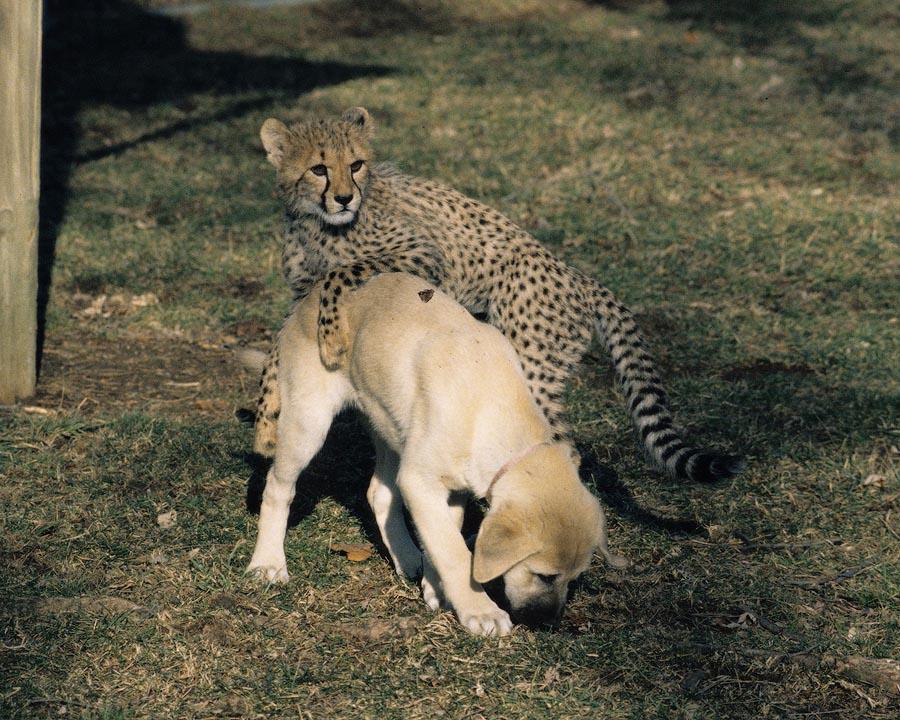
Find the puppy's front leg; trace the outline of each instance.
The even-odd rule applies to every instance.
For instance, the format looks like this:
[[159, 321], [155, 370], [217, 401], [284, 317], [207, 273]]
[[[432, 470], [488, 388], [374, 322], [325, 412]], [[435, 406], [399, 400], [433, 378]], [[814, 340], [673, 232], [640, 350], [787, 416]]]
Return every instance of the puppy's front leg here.
[[[426, 555], [423, 555], [423, 567], [421, 583], [423, 598], [430, 609], [437, 611], [443, 605], [447, 605], [441, 585], [440, 578]], [[467, 499], [463, 497], [450, 498], [448, 505], [455, 527], [461, 532], [465, 514]]]
[[398, 474], [398, 485], [431, 561], [440, 578], [445, 597], [453, 607], [462, 625], [471, 633], [481, 635], [507, 635], [513, 626], [508, 614], [497, 606], [471, 577], [472, 557], [458, 528], [454, 513], [448, 504], [448, 493], [445, 487], [432, 475], [414, 469], [403, 463]]
[[399, 575], [412, 580], [422, 573], [422, 554], [412, 539], [404, 517], [402, 498], [396, 484], [396, 479], [399, 460], [397, 454], [378, 438], [373, 437], [376, 447], [376, 466], [366, 496], [372, 509], [384, 543]]

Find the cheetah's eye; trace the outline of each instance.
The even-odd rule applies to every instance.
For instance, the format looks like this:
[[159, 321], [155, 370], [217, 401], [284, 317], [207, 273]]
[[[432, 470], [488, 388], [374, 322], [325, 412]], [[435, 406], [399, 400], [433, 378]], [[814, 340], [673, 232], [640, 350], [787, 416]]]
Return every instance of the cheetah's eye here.
[[327, 175], [327, 167], [321, 163], [310, 168], [311, 172], [315, 175], [319, 176], [323, 176]]
[[360, 170], [364, 163], [364, 160], [355, 160], [350, 166], [351, 172], [355, 173]]

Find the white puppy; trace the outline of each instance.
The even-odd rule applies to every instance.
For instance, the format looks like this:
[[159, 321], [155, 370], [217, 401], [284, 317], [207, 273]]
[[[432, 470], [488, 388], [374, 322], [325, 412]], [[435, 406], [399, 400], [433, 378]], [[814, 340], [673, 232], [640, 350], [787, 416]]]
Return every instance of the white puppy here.
[[[422, 578], [423, 594], [430, 607], [437, 609], [441, 592], [468, 632], [485, 635], [509, 633], [511, 617], [488, 597], [481, 584], [502, 576], [513, 619], [531, 624], [555, 621], [562, 611], [570, 582], [587, 568], [595, 548], [617, 567], [626, 562], [607, 550], [604, 515], [597, 500], [580, 484], [570, 445], [551, 442], [552, 430], [529, 393], [515, 352], [499, 331], [472, 318], [458, 303], [418, 278], [402, 274], [380, 275], [343, 299], [351, 340], [343, 367], [331, 372], [321, 364], [317, 339], [319, 287], [296, 306], [280, 334], [278, 379], [282, 400], [274, 464], [268, 474], [261, 507], [257, 543], [248, 569], [271, 581], [288, 581], [284, 544], [287, 519], [298, 475], [320, 450], [333, 419], [343, 407], [358, 406], [370, 420], [377, 451], [376, 467], [367, 495], [386, 546], [400, 575]], [[459, 492], [488, 500], [490, 507], [478, 533], [473, 558], [460, 532], [464, 507], [458, 500]], [[426, 553], [424, 558], [406, 527], [401, 502], [406, 504]]]

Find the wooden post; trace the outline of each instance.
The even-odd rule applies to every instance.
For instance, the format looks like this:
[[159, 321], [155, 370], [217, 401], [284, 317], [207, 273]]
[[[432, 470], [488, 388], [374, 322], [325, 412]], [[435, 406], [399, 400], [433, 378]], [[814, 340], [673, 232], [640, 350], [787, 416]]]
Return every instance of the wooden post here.
[[42, 0], [0, 0], [0, 403], [6, 404], [33, 395], [36, 379], [37, 281], [41, 38]]

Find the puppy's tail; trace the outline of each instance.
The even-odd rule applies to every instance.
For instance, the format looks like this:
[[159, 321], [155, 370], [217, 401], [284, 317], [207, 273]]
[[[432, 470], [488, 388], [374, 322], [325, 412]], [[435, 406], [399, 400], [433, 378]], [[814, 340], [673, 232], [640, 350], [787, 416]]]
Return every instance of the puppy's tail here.
[[268, 356], [265, 352], [245, 347], [241, 347], [234, 351], [237, 359], [244, 369], [257, 375], [261, 374], [267, 362]]
[[592, 297], [597, 329], [611, 355], [617, 377], [622, 387], [633, 423], [646, 453], [651, 462], [674, 479], [686, 479], [699, 482], [712, 482], [731, 477], [743, 468], [743, 461], [739, 457], [694, 447], [684, 440], [675, 428], [667, 397], [657, 373], [653, 360], [644, 348], [643, 340], [632, 313], [614, 297], [608, 289], [594, 283]]

